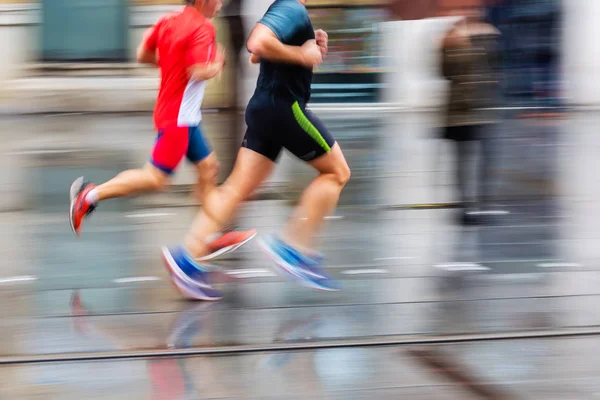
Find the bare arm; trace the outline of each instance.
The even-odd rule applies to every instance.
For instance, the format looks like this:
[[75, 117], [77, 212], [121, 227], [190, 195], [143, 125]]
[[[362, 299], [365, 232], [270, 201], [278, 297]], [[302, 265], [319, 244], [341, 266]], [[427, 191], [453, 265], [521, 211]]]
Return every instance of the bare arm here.
[[200, 81], [204, 81], [209, 80], [215, 77], [221, 73], [223, 68], [223, 63], [222, 63], [216, 61], [205, 65], [203, 64], [198, 64], [193, 66], [188, 69], [188, 75], [191, 80]]
[[283, 44], [271, 29], [262, 24], [258, 23], [253, 29], [247, 42], [247, 48], [249, 52], [258, 57], [276, 62], [295, 64], [303, 64], [302, 54], [301, 53], [298, 46], [292, 46]]
[[158, 65], [158, 58], [155, 50], [151, 51], [145, 48], [145, 43], [143, 42], [138, 46], [137, 53], [137, 60], [138, 62], [143, 64]]
[[295, 64], [310, 67], [320, 63], [322, 59], [320, 51], [315, 41], [309, 41], [302, 46], [292, 46], [283, 44], [271, 29], [259, 22], [251, 33], [247, 43], [247, 49], [253, 55], [250, 62], [257, 62], [260, 58], [279, 63]]
[[[206, 35], [206, 32], [200, 31], [188, 51], [188, 56], [186, 63], [188, 66], [188, 75], [191, 80], [198, 81], [206, 81], [214, 78], [218, 76], [222, 73], [226, 58], [226, 50], [219, 44], [214, 41], [214, 37], [210, 35]], [[211, 62], [210, 54], [216, 47], [216, 55]]]
[[218, 45], [217, 50], [217, 54], [214, 61], [209, 63], [203, 64], [195, 64], [188, 68], [188, 75], [191, 80], [200, 81], [205, 81], [213, 78], [221, 74], [222, 71], [225, 64], [226, 54], [225, 49]]
[[145, 64], [158, 65], [158, 60], [156, 48], [156, 38], [157, 34], [156, 32], [157, 26], [155, 25], [146, 31], [142, 40], [137, 49], [136, 54], [137, 62]]

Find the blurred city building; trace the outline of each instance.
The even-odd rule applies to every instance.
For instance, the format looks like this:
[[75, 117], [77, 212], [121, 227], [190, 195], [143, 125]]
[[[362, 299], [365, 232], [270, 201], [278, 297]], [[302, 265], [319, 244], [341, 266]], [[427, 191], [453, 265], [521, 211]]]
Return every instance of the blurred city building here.
[[[575, 0], [564, 2], [557, 0], [416, 0], [313, 0], [308, 3], [314, 24], [331, 32], [331, 53], [315, 78], [313, 103], [371, 102], [383, 100], [414, 107], [439, 105], [440, 86], [438, 64], [432, 55], [435, 39], [448, 25], [438, 11], [439, 7], [460, 6], [464, 3], [480, 3], [486, 7], [489, 21], [502, 31], [503, 68], [506, 72], [504, 92], [515, 105], [557, 105], [561, 96], [576, 104], [595, 104], [598, 99], [594, 77], [600, 66], [588, 36], [595, 28], [594, 17], [600, 9], [594, 2]], [[75, 111], [78, 107], [91, 111], [144, 111], [151, 110], [157, 84], [156, 71], [139, 66], [133, 62], [134, 49], [143, 32], [164, 12], [182, 6], [179, 0], [102, 0], [54, 1], [0, 0], [0, 47], [4, 56], [0, 67], [1, 105], [46, 111]], [[231, 69], [220, 82], [210, 82], [205, 107], [220, 108], [231, 106], [233, 98], [230, 88], [233, 75]], [[243, 6], [247, 31], [270, 4], [270, 0], [253, 0]], [[225, 18], [217, 18], [219, 40], [229, 44]], [[246, 92], [250, 92], [258, 69], [251, 66], [246, 73]], [[115, 94], [111, 102], [96, 95], [104, 92]], [[390, 94], [382, 96], [383, 86], [390, 86]]]
[[[368, 108], [396, 110], [400, 108], [421, 109], [445, 107], [448, 85], [439, 68], [439, 41], [455, 17], [441, 16], [440, 9], [472, 4], [485, 5], [488, 17], [502, 32], [505, 105], [551, 105], [559, 96], [560, 82], [565, 80], [564, 91], [573, 103], [595, 104], [594, 82], [596, 57], [583, 26], [592, 27], [593, 23], [586, 11], [594, 12], [591, 2], [572, 0], [562, 5], [561, 14], [557, 14], [557, 1], [545, 0], [521, 2], [502, 0], [486, 1], [472, 0], [309, 0], [308, 6], [315, 27], [327, 30], [330, 36], [330, 53], [314, 77], [312, 103], [317, 108], [331, 104], [362, 110]], [[158, 71], [134, 63], [134, 52], [143, 32], [164, 13], [182, 6], [181, 0], [79, 0], [51, 1], [0, 0], [0, 49], [4, 56], [0, 68], [0, 110], [7, 113], [56, 112], [151, 112], [158, 85]], [[224, 117], [215, 119], [217, 126], [206, 130], [223, 161], [222, 179], [231, 163], [239, 133], [232, 132]], [[215, 109], [231, 108], [234, 101], [233, 89], [234, 67], [232, 63], [222, 79], [209, 82], [204, 107]], [[375, 138], [377, 132], [366, 128], [355, 138], [352, 129], [342, 129], [339, 140], [348, 140], [346, 146], [353, 148], [367, 164], [373, 160], [380, 142]], [[251, 0], [244, 2], [242, 11], [246, 34], [270, 4], [272, 0]], [[252, 93], [259, 67], [250, 65], [242, 71], [242, 105]], [[284, 155], [281, 167], [272, 179], [282, 183], [296, 168]], [[231, 49], [225, 17], [218, 17], [216, 21], [218, 40]], [[422, 165], [430, 165], [435, 157], [434, 153], [420, 156]], [[410, 201], [430, 202], [429, 195], [413, 194]], [[405, 141], [422, 140], [399, 128]], [[176, 183], [186, 184], [193, 177], [182, 174], [177, 176]], [[560, 29], [545, 19], [550, 16], [563, 22]], [[369, 180], [367, 169], [362, 179], [355, 168], [354, 180]], [[563, 53], [559, 63], [555, 55], [557, 49]], [[401, 169], [411, 170], [410, 163], [404, 162]], [[302, 186], [302, 179], [295, 179], [295, 183]]]
[[[182, 2], [178, 0], [140, 0], [129, 2], [118, 0], [91, 1], [87, 0], [25, 2], [21, 0], [1, 0], [0, 5], [0, 47], [5, 55], [0, 71], [0, 79], [4, 84], [3, 96], [5, 105], [9, 103], [14, 108], [20, 105], [41, 111], [75, 111], [84, 107], [88, 111], [144, 111], [151, 110], [157, 84], [157, 74], [155, 70], [139, 66], [134, 62], [134, 52], [143, 32], [165, 12], [180, 7]], [[331, 56], [316, 76], [314, 101], [375, 101], [376, 76], [380, 69], [377, 24], [385, 20], [384, 0], [356, 0], [352, 1], [314, 0], [308, 3], [315, 23], [330, 31]], [[210, 82], [204, 107], [220, 108], [229, 106], [233, 100], [230, 89], [232, 70], [220, 81]], [[245, 29], [250, 29], [270, 4], [270, 0], [255, 0], [244, 3]], [[225, 18], [219, 17], [216, 21], [219, 41], [229, 45]], [[247, 74], [247, 92], [250, 92], [258, 72], [258, 67], [251, 67]], [[111, 91], [115, 93], [114, 99], [109, 100], [96, 96]], [[340, 88], [340, 83], [354, 84]], [[43, 91], [47, 96], [33, 95]]]

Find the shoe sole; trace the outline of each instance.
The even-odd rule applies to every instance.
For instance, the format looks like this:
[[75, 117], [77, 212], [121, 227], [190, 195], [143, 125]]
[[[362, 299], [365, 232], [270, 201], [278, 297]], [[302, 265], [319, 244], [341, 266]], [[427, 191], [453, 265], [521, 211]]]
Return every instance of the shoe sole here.
[[70, 188], [70, 203], [69, 220], [71, 228], [73, 232], [76, 236], [80, 236], [75, 228], [73, 218], [73, 212], [75, 204], [76, 199], [83, 185], [83, 177], [78, 177], [72, 184]]
[[196, 259], [196, 261], [210, 261], [227, 254], [235, 251], [249, 242], [256, 237], [257, 233], [258, 232], [254, 232], [250, 237], [239, 243], [225, 247], [215, 252], [203, 257]]
[[[163, 247], [161, 251], [163, 260], [169, 272], [171, 281], [176, 287], [185, 297], [196, 300], [213, 301], [221, 300], [223, 296], [211, 297], [202, 292], [202, 288], [187, 280], [190, 280], [181, 269], [177, 265], [167, 247]], [[192, 285], [194, 289], [191, 288]], [[197, 290], [197, 292], [193, 290]]]
[[280, 268], [275, 270], [280, 276], [283, 275], [279, 272], [282, 270], [285, 272], [286, 276], [294, 278], [294, 282], [299, 284], [301, 286], [308, 288], [322, 291], [327, 292], [335, 292], [340, 291], [340, 289], [328, 288], [317, 284], [312, 281], [306, 279], [295, 272], [290, 264], [286, 262], [274, 252], [271, 249], [264, 239], [260, 239], [259, 244], [261, 248], [275, 263]]
[[203, 295], [203, 294], [200, 290], [196, 291], [192, 288], [186, 283], [179, 279], [175, 274], [169, 273], [170, 282], [177, 291], [186, 299], [191, 300], [214, 301], [220, 300], [218, 298], [214, 298]]

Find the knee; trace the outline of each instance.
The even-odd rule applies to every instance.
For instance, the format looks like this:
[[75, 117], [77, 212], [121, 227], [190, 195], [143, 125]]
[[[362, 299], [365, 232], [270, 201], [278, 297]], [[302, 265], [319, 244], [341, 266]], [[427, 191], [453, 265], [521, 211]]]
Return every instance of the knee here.
[[227, 196], [234, 201], [238, 203], [249, 200], [253, 194], [256, 188], [252, 185], [248, 185], [243, 175], [236, 173], [232, 173], [227, 179], [221, 187], [223, 193], [227, 193]]
[[152, 177], [151, 181], [152, 187], [153, 190], [158, 191], [164, 190], [167, 185], [168, 181], [168, 176], [164, 175], [153, 174]]
[[206, 182], [216, 182], [220, 169], [220, 162], [214, 157], [209, 157], [201, 163], [200, 168], [200, 175], [199, 173], [201, 183]]
[[149, 185], [148, 189], [155, 191], [159, 191], [164, 189], [167, 185], [170, 178], [169, 175], [166, 174], [152, 165], [148, 163], [142, 171], [145, 173], [147, 181]]
[[345, 161], [344, 163], [340, 163], [340, 165], [335, 168], [334, 173], [335, 179], [338, 184], [343, 187], [345, 186], [350, 179], [351, 175], [351, 171], [349, 167]]

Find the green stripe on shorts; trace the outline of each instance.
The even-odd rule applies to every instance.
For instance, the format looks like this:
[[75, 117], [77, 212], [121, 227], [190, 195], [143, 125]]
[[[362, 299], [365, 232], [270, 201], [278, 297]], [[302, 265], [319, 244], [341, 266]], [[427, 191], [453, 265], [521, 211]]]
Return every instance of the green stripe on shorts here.
[[302, 129], [312, 137], [326, 152], [330, 152], [331, 149], [329, 145], [315, 126], [311, 122], [306, 116], [303, 112], [297, 100], [292, 106], [293, 116], [294, 114], [295, 119]]

